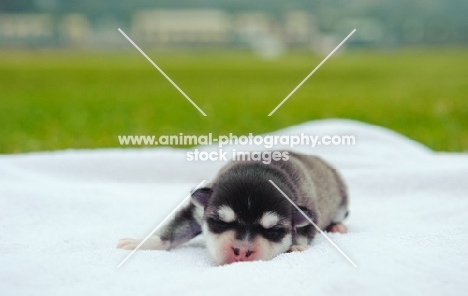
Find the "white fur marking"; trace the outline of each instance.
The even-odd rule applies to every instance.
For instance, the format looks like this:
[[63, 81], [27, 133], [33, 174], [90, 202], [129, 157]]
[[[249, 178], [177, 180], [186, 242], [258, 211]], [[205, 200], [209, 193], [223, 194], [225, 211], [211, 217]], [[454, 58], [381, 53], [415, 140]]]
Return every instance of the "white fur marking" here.
[[260, 224], [266, 229], [268, 229], [274, 226], [279, 222], [279, 218], [278, 215], [272, 212], [265, 212], [260, 220]]
[[204, 213], [204, 209], [200, 207], [196, 206], [194, 210], [194, 216], [197, 221], [201, 224], [203, 217]]
[[308, 246], [308, 241], [307, 237], [306, 237], [302, 235], [298, 235], [296, 238], [296, 245], [307, 246]]
[[228, 243], [234, 241], [235, 237], [233, 230], [226, 231], [220, 234], [215, 234], [210, 231], [206, 223], [203, 223], [202, 228], [203, 233], [205, 238], [207, 248], [213, 259], [217, 265], [221, 265], [226, 264], [226, 260], [229, 254], [225, 253], [225, 249], [223, 249], [223, 244]]
[[234, 211], [229, 207], [224, 205], [219, 208], [218, 211], [219, 218], [223, 221], [227, 223], [234, 222], [236, 219], [236, 215]]

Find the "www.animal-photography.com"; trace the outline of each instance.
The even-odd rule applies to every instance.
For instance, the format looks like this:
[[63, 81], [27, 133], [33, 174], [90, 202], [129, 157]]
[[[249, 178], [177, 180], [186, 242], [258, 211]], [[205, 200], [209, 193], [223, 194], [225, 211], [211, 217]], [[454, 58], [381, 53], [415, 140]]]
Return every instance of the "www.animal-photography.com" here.
[[92, 0], [0, 0], [0, 289], [2, 295], [343, 295], [465, 295], [468, 290], [468, 194], [468, 3], [457, 0], [410, 1], [228, 0]]

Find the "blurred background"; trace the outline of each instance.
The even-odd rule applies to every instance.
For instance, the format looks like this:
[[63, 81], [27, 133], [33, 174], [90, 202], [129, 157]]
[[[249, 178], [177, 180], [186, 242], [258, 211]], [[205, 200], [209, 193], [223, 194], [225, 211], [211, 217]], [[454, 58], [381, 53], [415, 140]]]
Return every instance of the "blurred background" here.
[[[261, 0], [257, 1], [197, 0], [162, 1], [157, 0], [0, 0], [0, 154], [75, 148], [119, 147], [117, 135], [215, 134], [259, 134], [310, 120], [326, 118], [348, 118], [388, 127], [438, 151], [467, 151], [468, 144], [468, 1], [456, 0], [358, 0], [354, 1], [298, 0]], [[127, 33], [209, 116], [204, 117], [146, 61], [119, 32], [118, 27]], [[328, 61], [271, 117], [267, 116], [302, 79], [355, 27], [356, 32], [334, 56]]]

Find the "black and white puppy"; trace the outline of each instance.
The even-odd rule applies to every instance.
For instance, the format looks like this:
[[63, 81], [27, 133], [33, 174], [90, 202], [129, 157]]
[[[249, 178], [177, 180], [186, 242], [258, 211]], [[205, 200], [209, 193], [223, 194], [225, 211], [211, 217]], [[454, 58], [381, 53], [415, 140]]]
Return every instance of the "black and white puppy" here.
[[[348, 214], [348, 196], [345, 184], [336, 170], [318, 157], [287, 152], [290, 159], [276, 161], [266, 164], [260, 161], [232, 161], [222, 168], [213, 182], [193, 192], [190, 204], [176, 213], [174, 219], [144, 243], [140, 249], [169, 250], [188, 241], [201, 233], [205, 236], [207, 247], [217, 265], [221, 265], [239, 261], [269, 260], [284, 252], [305, 250], [318, 231], [268, 180], [272, 180], [315, 223], [320, 229], [335, 232], [346, 232], [346, 228], [342, 223]], [[118, 248], [132, 250], [143, 240], [139, 239], [121, 239], [118, 244]]]

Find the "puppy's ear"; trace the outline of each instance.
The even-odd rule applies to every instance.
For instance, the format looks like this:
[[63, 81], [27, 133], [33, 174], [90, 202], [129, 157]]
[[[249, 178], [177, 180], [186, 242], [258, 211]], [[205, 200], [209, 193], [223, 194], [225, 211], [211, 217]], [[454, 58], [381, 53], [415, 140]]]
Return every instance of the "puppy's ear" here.
[[200, 207], [205, 208], [212, 193], [213, 192], [211, 188], [203, 187], [205, 188], [200, 188], [194, 191], [193, 191], [191, 196], [192, 200], [195, 205]]
[[[313, 221], [313, 217], [312, 212], [306, 209], [301, 208], [302, 213], [299, 211], [295, 209], [294, 208], [293, 215], [293, 223], [294, 227], [303, 227], [310, 224], [309, 218], [311, 220]], [[305, 214], [309, 219], [308, 219], [303, 215]]]

